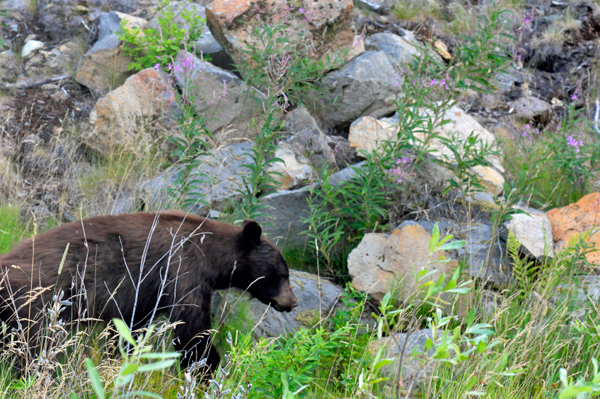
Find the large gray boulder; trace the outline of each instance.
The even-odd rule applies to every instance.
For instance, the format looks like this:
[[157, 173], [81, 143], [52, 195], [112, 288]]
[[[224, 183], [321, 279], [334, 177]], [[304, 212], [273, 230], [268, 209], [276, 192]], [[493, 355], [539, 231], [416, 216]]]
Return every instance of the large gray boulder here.
[[[208, 207], [201, 205], [191, 210], [198, 214], [207, 214], [210, 209], [221, 211], [228, 207], [231, 201], [240, 200], [240, 195], [237, 190], [243, 188], [243, 177], [249, 176], [249, 170], [242, 165], [252, 162], [248, 152], [255, 144], [250, 141], [227, 144], [213, 151], [211, 155], [200, 156], [196, 161], [199, 166], [190, 173], [190, 179], [196, 179], [199, 175], [209, 177], [203, 184], [193, 187], [194, 192], [201, 195], [209, 203]], [[169, 188], [177, 189], [176, 184], [179, 171], [178, 167], [171, 167], [158, 177], [143, 185], [144, 197], [151, 207], [160, 207], [172, 201], [168, 193]]]
[[398, 68], [402, 68], [413, 61], [416, 56], [420, 54], [419, 50], [412, 44], [410, 42], [399, 36], [391, 33], [383, 32], [385, 33], [377, 33], [368, 37], [365, 41], [365, 49], [369, 51], [383, 51], [386, 55], [391, 63]]
[[[413, 387], [411, 393], [415, 394], [421, 390], [424, 382], [432, 375], [434, 369], [433, 364], [429, 362], [429, 357], [433, 355], [435, 349], [430, 349], [426, 354], [425, 349], [425, 344], [428, 339], [433, 339], [433, 335], [431, 329], [423, 329], [423, 330], [407, 333], [396, 333], [392, 336], [386, 337], [372, 341], [369, 345], [369, 350], [374, 356], [380, 349], [384, 351], [384, 357], [392, 361], [392, 363], [383, 366], [381, 370], [381, 376], [389, 378], [385, 383], [393, 387], [399, 385], [404, 388], [401, 391], [403, 395], [407, 395], [409, 387]], [[413, 352], [417, 355], [412, 356]]]
[[234, 74], [199, 59], [194, 55], [182, 50], [177, 55], [175, 70], [176, 80], [184, 93], [194, 99], [194, 103], [197, 113], [204, 116], [207, 129], [212, 132], [217, 143], [223, 144], [230, 140], [250, 137], [253, 133], [251, 128], [253, 119], [261, 116], [263, 112], [262, 108], [258, 101], [267, 98], [257, 90], [250, 88]]
[[218, 321], [226, 321], [237, 317], [238, 324], [240, 313], [243, 318], [242, 322], [247, 329], [252, 331], [254, 337], [276, 337], [295, 332], [302, 328], [308, 328], [312, 327], [331, 314], [338, 302], [343, 289], [327, 280], [311, 274], [290, 269], [290, 280], [294, 294], [298, 300], [298, 306], [291, 312], [279, 312], [247, 294], [238, 291], [216, 292], [213, 298], [213, 313]]
[[[270, 207], [269, 214], [270, 218], [258, 217], [256, 220], [262, 224], [264, 232], [282, 249], [291, 248], [303, 248], [307, 245], [308, 236], [300, 233], [307, 231], [310, 226], [303, 220], [309, 216], [309, 205], [308, 201], [311, 195], [311, 187], [305, 187], [294, 190], [283, 190], [267, 195], [260, 200]], [[353, 167], [348, 167], [330, 176], [330, 183], [333, 187], [354, 177], [356, 173]], [[316, 182], [312, 187], [318, 190], [318, 185]], [[354, 166], [360, 168], [360, 164]]]
[[[491, 226], [487, 224], [475, 222], [469, 223], [461, 223], [449, 221], [438, 221], [438, 226], [442, 235], [447, 235], [452, 234], [455, 240], [463, 240], [467, 242], [464, 247], [458, 250], [450, 251], [447, 255], [454, 260], [464, 259], [468, 267], [465, 270], [471, 277], [483, 282], [491, 284], [497, 287], [501, 287], [509, 283], [511, 278], [511, 268], [505, 264], [503, 256], [505, 253], [504, 244], [500, 241], [498, 237], [494, 237]], [[431, 234], [435, 221], [420, 220], [417, 223]]]
[[401, 86], [399, 73], [389, 60], [385, 52], [381, 51], [367, 51], [354, 58], [342, 68], [329, 74], [323, 78], [320, 92], [314, 94], [317, 98], [316, 103], [311, 107], [323, 123], [329, 127], [340, 126], [347, 126], [362, 115], [372, 115], [376, 117], [381, 117], [393, 110], [392, 99], [399, 97]]

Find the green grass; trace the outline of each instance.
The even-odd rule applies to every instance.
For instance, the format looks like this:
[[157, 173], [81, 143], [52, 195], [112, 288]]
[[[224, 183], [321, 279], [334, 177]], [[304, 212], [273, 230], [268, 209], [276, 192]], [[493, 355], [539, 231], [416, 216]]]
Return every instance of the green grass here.
[[10, 251], [15, 243], [26, 237], [30, 233], [30, 229], [26, 223], [24, 223], [20, 215], [18, 207], [14, 206], [2, 206], [0, 209], [0, 253], [6, 253]]

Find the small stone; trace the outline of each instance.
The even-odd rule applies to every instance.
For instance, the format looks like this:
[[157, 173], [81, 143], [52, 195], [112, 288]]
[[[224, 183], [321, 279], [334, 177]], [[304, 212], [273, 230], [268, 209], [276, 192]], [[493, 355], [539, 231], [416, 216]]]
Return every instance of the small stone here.
[[41, 86], [40, 87], [42, 90], [47, 91], [55, 91], [60, 89], [60, 86], [56, 84], [50, 83], [48, 83]]
[[59, 90], [54, 93], [51, 96], [52, 99], [57, 102], [63, 102], [67, 100], [69, 98], [67, 94], [61, 90]]
[[437, 52], [444, 60], [449, 61], [453, 58], [449, 52], [447, 45], [443, 42], [439, 40], [434, 41], [434, 46]]
[[44, 47], [44, 43], [40, 41], [34, 40], [30, 40], [23, 46], [21, 54], [22, 58], [26, 59], [38, 50], [42, 49]]
[[537, 126], [545, 127], [550, 122], [552, 114], [552, 106], [547, 102], [532, 96], [525, 96], [508, 104], [514, 111], [514, 117], [523, 123], [533, 123]]
[[523, 248], [528, 255], [537, 259], [542, 260], [546, 257], [554, 257], [554, 252], [552, 226], [548, 216], [543, 212], [527, 207], [515, 206], [514, 209], [521, 212], [512, 214], [511, 219], [506, 225], [506, 228], [512, 232], [517, 240], [520, 242]]

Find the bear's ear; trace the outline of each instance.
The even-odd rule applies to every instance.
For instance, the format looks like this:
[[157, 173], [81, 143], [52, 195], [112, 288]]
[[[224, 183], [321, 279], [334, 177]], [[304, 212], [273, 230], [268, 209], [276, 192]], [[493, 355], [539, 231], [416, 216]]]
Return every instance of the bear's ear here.
[[246, 247], [259, 246], [261, 242], [260, 237], [261, 239], [262, 231], [261, 227], [256, 221], [246, 219], [243, 223], [242, 228], [243, 228], [242, 235], [242, 245]]

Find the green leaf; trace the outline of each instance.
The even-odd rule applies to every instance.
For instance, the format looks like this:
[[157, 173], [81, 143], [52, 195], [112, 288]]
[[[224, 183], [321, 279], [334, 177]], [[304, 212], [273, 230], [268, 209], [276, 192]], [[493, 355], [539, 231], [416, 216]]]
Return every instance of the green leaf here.
[[160, 361], [148, 364], [140, 365], [138, 369], [138, 372], [146, 372], [164, 369], [169, 367], [173, 365], [175, 362], [175, 360], [163, 360], [165, 361]]
[[177, 352], [170, 352], [166, 353], [148, 353], [140, 355], [140, 358], [145, 359], [168, 359], [177, 358], [181, 356], [181, 354]]
[[158, 399], [162, 399], [164, 398], [160, 395], [154, 393], [142, 391], [134, 391], [119, 395], [123, 398], [127, 398], [133, 396], [139, 396], [153, 398]]
[[136, 342], [131, 334], [129, 329], [125, 322], [119, 319], [115, 318], [112, 321], [120, 335], [122, 337], [133, 346], [135, 346]]
[[104, 387], [103, 386], [99, 375], [92, 360], [87, 357], [84, 362], [86, 369], [88, 373], [88, 377], [91, 383], [92, 387], [94, 391], [98, 397], [98, 399], [105, 399]]

